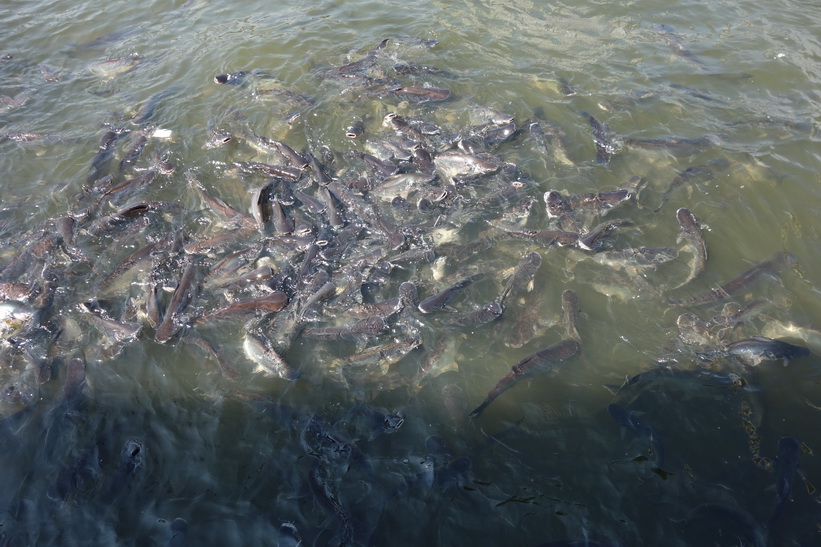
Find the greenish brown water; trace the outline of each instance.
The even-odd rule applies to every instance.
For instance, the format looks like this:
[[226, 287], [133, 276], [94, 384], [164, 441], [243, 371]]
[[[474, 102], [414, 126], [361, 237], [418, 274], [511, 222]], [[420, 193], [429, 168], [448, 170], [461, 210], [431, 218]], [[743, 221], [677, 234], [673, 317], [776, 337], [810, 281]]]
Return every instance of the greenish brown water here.
[[[11, 278], [41, 287], [46, 264], [58, 273], [47, 325], [4, 331], [0, 443], [0, 539], [8, 545], [174, 545], [172, 521], [185, 519], [188, 545], [290, 545], [279, 527], [292, 522], [305, 544], [570, 545], [812, 545], [818, 543], [818, 432], [821, 293], [818, 217], [821, 207], [818, 125], [821, 54], [813, 2], [657, 3], [418, 2], [235, 3], [196, 1], [137, 3], [6, 2], [0, 8], [0, 163], [2, 264], [9, 265], [28, 243], [54, 230], [53, 219], [80, 212], [90, 166], [107, 129], [131, 130], [116, 142], [113, 169], [145, 129], [149, 140], [132, 173], [140, 174], [163, 158], [176, 168], [99, 210], [94, 220], [129, 202], [160, 201], [180, 206], [152, 216], [148, 228], [98, 238], [88, 234], [90, 221], [78, 220], [76, 247], [86, 262], [59, 249]], [[409, 235], [405, 249], [451, 240], [465, 244], [501, 229], [548, 228], [542, 195], [553, 188], [566, 195], [614, 190], [633, 177], [642, 177], [637, 196], [603, 217], [626, 222], [605, 238], [605, 248], [677, 247], [680, 258], [649, 271], [597, 265], [588, 252], [499, 237], [488, 250], [435, 263], [403, 262], [371, 298], [393, 298], [404, 280], [416, 283], [423, 298], [474, 272], [486, 275], [452, 303], [458, 311], [422, 315], [410, 309], [389, 320], [391, 332], [368, 342], [372, 346], [416, 334], [423, 344], [371, 383], [341, 384], [330, 371], [335, 359], [356, 352], [356, 343], [315, 341], [297, 335], [284, 354], [301, 378], [291, 381], [257, 374], [243, 350], [243, 332], [263, 328], [243, 319], [183, 331], [160, 345], [143, 313], [149, 276], [143, 271], [102, 292], [102, 278], [141, 245], [179, 231], [191, 242], [227, 230], [187, 180], [192, 173], [209, 194], [246, 213], [265, 177], [237, 169], [236, 162], [285, 162], [248, 144], [248, 132], [280, 140], [298, 151], [333, 151], [332, 174], [347, 184], [368, 168], [349, 154], [364, 151], [364, 138], [385, 134], [381, 119], [393, 110], [457, 134], [485, 122], [480, 106], [511, 115], [523, 133], [493, 150], [523, 185], [514, 200], [478, 206], [504, 179], [487, 177], [461, 187], [462, 200], [435, 214], [391, 213], [391, 218], [438, 223]], [[561, 294], [569, 288], [579, 295], [581, 351], [554, 373], [521, 381], [473, 419], [467, 416], [517, 361], [562, 339]], [[450, 89], [448, 101], [420, 103], [368, 94], [375, 86], [329, 78], [327, 70], [361, 59], [387, 37], [377, 66], [406, 84]], [[705, 376], [695, 353], [753, 335], [806, 344], [814, 353], [785, 366], [770, 360], [753, 369], [723, 359]], [[447, 322], [497, 297], [520, 257], [534, 249], [542, 255], [534, 297], [522, 292], [493, 323], [473, 328]], [[621, 145], [608, 163], [597, 163], [593, 134], [582, 111], [597, 117], [621, 139], [709, 139], [701, 151]], [[797, 261], [760, 278], [724, 301], [695, 306], [680, 301], [722, 285], [781, 250]], [[680, 238], [676, 210], [686, 206], [702, 224], [709, 258], [696, 281], [672, 293], [689, 274], [692, 254]], [[95, 297], [116, 319], [142, 325], [140, 336], [117, 345], [77, 308]], [[791, 492], [776, 519], [777, 445], [783, 436], [802, 442]], [[372, 222], [342, 259], [326, 266], [340, 292], [350, 278], [338, 275], [367, 248], [394, 257]], [[742, 306], [758, 299], [767, 303], [728, 333], [711, 321], [728, 301]], [[663, 463], [656, 443], [616, 423], [606, 409], [614, 401], [636, 414], [663, 444]], [[255, 234], [237, 246], [259, 243], [276, 271], [301, 262], [302, 253], [282, 249]], [[87, 387], [79, 401], [62, 397], [68, 361], [84, 359]], [[187, 319], [247, 294], [202, 290], [190, 303]], [[532, 339], [520, 348], [510, 343], [517, 317], [538, 304]], [[684, 338], [676, 319], [687, 312], [708, 323], [710, 339]], [[237, 369], [236, 379], [224, 378], [215, 358], [188, 341], [201, 334]], [[714, 176], [685, 181], [658, 210], [667, 187], [687, 168], [707, 165]], [[332, 298], [308, 316], [324, 324], [350, 322]], [[366, 419], [370, 411], [403, 417], [402, 427], [387, 435]], [[446, 348], [437, 370], [418, 384], [413, 379], [440, 342]], [[161, 269], [166, 303], [183, 269], [173, 259]], [[559, 137], [542, 150], [527, 128], [532, 120]], [[217, 85], [215, 75], [256, 70], [244, 86]], [[133, 470], [121, 461], [131, 439], [140, 444], [140, 466]], [[157, 93], [163, 93], [148, 125], [131, 121]], [[612, 393], [625, 379], [649, 370], [651, 380]], [[235, 137], [226, 146], [206, 146], [215, 128]], [[346, 139], [345, 127], [363, 118], [363, 139]], [[436, 68], [397, 77], [395, 64]], [[38, 382], [32, 370], [45, 361], [53, 375]], [[203, 271], [219, 256], [197, 256]], [[160, 252], [146, 270], [173, 255]], [[513, 212], [533, 199], [526, 217]], [[733, 390], [731, 372], [747, 384]], [[306, 174], [299, 186], [316, 191]]]

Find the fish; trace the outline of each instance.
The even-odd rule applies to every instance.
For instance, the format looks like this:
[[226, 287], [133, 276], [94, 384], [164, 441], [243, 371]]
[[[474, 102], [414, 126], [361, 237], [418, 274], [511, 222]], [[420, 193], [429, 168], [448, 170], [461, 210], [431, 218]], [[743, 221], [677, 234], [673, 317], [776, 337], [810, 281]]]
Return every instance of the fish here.
[[799, 470], [798, 455], [800, 448], [800, 443], [794, 437], [783, 437], [778, 440], [777, 454], [775, 463], [776, 475], [776, 481], [775, 488], [776, 492], [774, 505], [767, 522], [767, 529], [771, 531], [789, 499], [792, 491], [792, 484], [795, 477]]
[[681, 233], [683, 237], [693, 249], [694, 253], [694, 259], [690, 274], [685, 280], [673, 289], [677, 289], [688, 284], [698, 277], [706, 267], [707, 257], [707, 253], [706, 244], [702, 234], [699, 224], [691, 212], [685, 208], [679, 208], [676, 214], [678, 220], [681, 228]]
[[633, 411], [629, 411], [624, 407], [616, 403], [611, 403], [607, 408], [608, 414], [621, 426], [632, 432], [641, 439], [646, 440], [650, 442], [650, 449], [657, 468], [663, 468], [665, 455], [663, 445], [661, 440], [657, 434], [649, 425], [639, 418], [639, 414]]
[[371, 377], [383, 377], [387, 375], [391, 366], [403, 359], [414, 350], [422, 345], [422, 338], [417, 334], [412, 334], [407, 337], [385, 343], [346, 357], [335, 359], [328, 365], [328, 370], [346, 383], [352, 381], [356, 382], [366, 380]]
[[675, 55], [687, 60], [702, 69], [708, 69], [707, 65], [703, 62], [695, 57], [686, 44], [684, 40], [671, 26], [664, 24], [660, 24], [655, 27], [655, 31], [670, 48]]
[[659, 205], [654, 211], [657, 212], [667, 203], [677, 189], [686, 184], [693, 184], [712, 180], [715, 176], [714, 166], [720, 170], [725, 166], [720, 162], [710, 162], [706, 165], [696, 165], [688, 167], [676, 175], [662, 196]]
[[609, 163], [613, 155], [621, 150], [621, 143], [613, 131], [605, 124], [601, 122], [589, 113], [583, 111], [581, 113], [588, 121], [592, 129], [596, 148], [596, 163], [603, 164]]
[[419, 311], [426, 314], [431, 313], [445, 309], [454, 298], [463, 290], [470, 285], [482, 278], [484, 274], [479, 273], [462, 280], [449, 287], [441, 292], [431, 296], [421, 301], [417, 307]]
[[158, 106], [169, 97], [179, 92], [183, 86], [176, 85], [172, 85], [154, 94], [139, 108], [137, 112], [131, 120], [131, 123], [138, 126], [148, 124], [154, 117]]
[[579, 351], [580, 345], [575, 339], [565, 339], [524, 358], [512, 367], [511, 371], [500, 380], [488, 394], [485, 400], [470, 413], [469, 417], [478, 417], [496, 398], [519, 382], [520, 380], [542, 374], [555, 372], [561, 364]]
[[633, 269], [642, 268], [655, 268], [664, 263], [672, 261], [678, 257], [678, 250], [671, 247], [657, 247], [651, 248], [644, 247], [640, 248], [610, 249], [601, 251], [589, 256], [593, 260], [600, 264], [616, 269], [625, 268]]
[[110, 503], [116, 498], [122, 495], [124, 489], [137, 478], [143, 471], [145, 463], [145, 451], [143, 441], [138, 438], [130, 438], [125, 443], [122, 449], [117, 471], [106, 493], [102, 496], [102, 500], [106, 503]]
[[296, 526], [292, 523], [284, 523], [279, 527], [277, 547], [299, 547], [303, 545], [301, 537]]
[[500, 307], [504, 306], [511, 295], [517, 293], [524, 288], [529, 293], [533, 288], [533, 279], [535, 275], [542, 263], [542, 256], [536, 252], [529, 252], [519, 261], [513, 274], [506, 284], [504, 289], [499, 298], [499, 303]]
[[246, 356], [257, 365], [254, 372], [260, 372], [267, 376], [276, 377], [287, 380], [295, 380], [299, 378], [298, 372], [291, 367], [277, 352], [266, 339], [249, 331], [245, 333], [243, 341], [243, 348]]
[[727, 298], [742, 289], [746, 287], [763, 274], [775, 272], [786, 265], [796, 264], [797, 260], [791, 253], [780, 251], [774, 254], [771, 258], [758, 264], [747, 270], [729, 282], [719, 287], [691, 298], [685, 302], [692, 304], [700, 304], [718, 301]]
[[757, 365], [764, 361], [772, 361], [783, 360], [785, 367], [790, 360], [807, 356], [812, 352], [806, 347], [796, 345], [780, 340], [762, 337], [752, 337], [734, 342], [717, 351], [696, 354], [700, 361], [712, 361], [722, 358], [732, 356], [737, 357], [747, 364], [752, 365]]
[[197, 318], [194, 322], [195, 325], [210, 323], [217, 321], [249, 315], [257, 314], [261, 312], [266, 314], [280, 311], [288, 302], [287, 296], [284, 292], [276, 290], [262, 297], [232, 303], [209, 312]]
[[349, 340], [354, 341], [380, 335], [388, 331], [388, 325], [384, 318], [378, 315], [374, 315], [363, 319], [351, 325], [336, 327], [305, 328], [302, 332], [302, 336], [308, 338], [323, 340]]
[[572, 289], [568, 289], [562, 292], [562, 298], [563, 322], [566, 334], [568, 339], [574, 340], [581, 345], [581, 338], [577, 328], [579, 312], [578, 296]]
[[171, 339], [182, 327], [176, 323], [178, 316], [186, 309], [193, 297], [196, 289], [194, 281], [197, 270], [197, 266], [193, 261], [189, 261], [185, 268], [178, 284], [173, 294], [162, 320], [156, 329], [154, 338], [157, 343], [164, 343]]

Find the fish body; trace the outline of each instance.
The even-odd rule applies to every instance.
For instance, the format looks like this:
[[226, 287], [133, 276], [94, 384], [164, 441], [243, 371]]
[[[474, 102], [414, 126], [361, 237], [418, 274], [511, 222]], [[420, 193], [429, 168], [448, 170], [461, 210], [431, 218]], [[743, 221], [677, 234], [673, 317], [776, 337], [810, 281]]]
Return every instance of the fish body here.
[[688, 242], [693, 249], [694, 255], [694, 262], [690, 273], [687, 278], [675, 288], [681, 287], [691, 282], [701, 274], [706, 266], [707, 256], [706, 244], [702, 234], [699, 224], [691, 212], [685, 208], [679, 208], [676, 214], [677, 218], [680, 225], [683, 238]]
[[788, 252], [777, 252], [769, 260], [759, 263], [741, 274], [737, 277], [720, 287], [689, 299], [687, 302], [691, 304], [699, 304], [717, 301], [727, 298], [733, 294], [746, 287], [763, 274], [775, 272], [785, 265], [796, 263], [796, 258]]
[[470, 417], [478, 417], [497, 397], [523, 379], [550, 372], [555, 371], [560, 364], [574, 355], [579, 351], [580, 345], [576, 340], [566, 339], [539, 351], [519, 361], [493, 388], [482, 403], [471, 412]]
[[451, 301], [465, 288], [481, 278], [484, 274], [477, 274], [458, 282], [441, 292], [431, 296], [421, 301], [418, 306], [419, 311], [423, 313], [430, 313], [441, 310], [448, 306]]
[[799, 469], [798, 456], [800, 445], [798, 441], [792, 437], [783, 437], [778, 441], [777, 455], [775, 464], [776, 468], [776, 482], [775, 486], [776, 492], [775, 503], [769, 518], [767, 525], [768, 530], [771, 530], [776, 520], [782, 511], [791, 494], [793, 481]]
[[805, 347], [774, 339], [762, 337], [753, 337], [734, 342], [717, 351], [706, 353], [697, 353], [699, 360], [708, 361], [730, 356], [738, 357], [747, 364], [756, 365], [766, 360], [784, 360], [785, 364], [789, 360], [806, 356], [810, 354], [810, 350]]
[[629, 411], [624, 407], [616, 403], [611, 403], [607, 408], [608, 413], [618, 424], [633, 433], [641, 439], [650, 441], [657, 468], [662, 468], [664, 462], [664, 449], [661, 440], [651, 427], [640, 418], [636, 412]]

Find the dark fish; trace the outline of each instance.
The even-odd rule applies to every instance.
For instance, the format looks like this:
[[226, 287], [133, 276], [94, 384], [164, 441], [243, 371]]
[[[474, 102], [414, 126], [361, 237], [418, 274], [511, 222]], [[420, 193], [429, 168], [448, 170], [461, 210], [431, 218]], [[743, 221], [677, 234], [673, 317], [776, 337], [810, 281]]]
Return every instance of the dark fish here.
[[707, 165], [697, 165], [691, 166], [680, 172], [676, 176], [670, 184], [662, 196], [659, 206], [654, 210], [657, 212], [663, 207], [677, 189], [686, 184], [694, 184], [700, 182], [704, 182], [712, 179], [715, 175], [714, 171]]
[[596, 162], [607, 164], [611, 159], [613, 154], [617, 152], [621, 149], [621, 144], [617, 139], [615, 133], [605, 124], [601, 122], [587, 112], [580, 112], [588, 121], [593, 131], [594, 141], [596, 148]]
[[615, 403], [608, 405], [607, 410], [610, 415], [620, 426], [624, 427], [633, 433], [641, 439], [649, 441], [657, 468], [662, 468], [664, 464], [664, 449], [660, 438], [647, 423], [640, 419], [637, 413], [629, 411], [620, 405]]
[[156, 329], [154, 338], [156, 342], [163, 343], [167, 341], [172, 337], [180, 330], [181, 326], [177, 324], [177, 316], [183, 312], [190, 302], [196, 289], [194, 283], [197, 267], [195, 263], [192, 261], [187, 264], [179, 282], [173, 294], [162, 320]]
[[[618, 190], [595, 193], [586, 193], [570, 195], [566, 199], [565, 204], [572, 210], [576, 211], [581, 210], [591, 214], [602, 215], [606, 214], [609, 210], [633, 197], [633, 192], [627, 189], [620, 189]], [[544, 196], [547, 203], [549, 197], [554, 198], [554, 196], [548, 196], [549, 192]]]
[[688, 48], [684, 40], [679, 34], [675, 32], [673, 28], [665, 24], [658, 24], [655, 29], [658, 34], [670, 48], [674, 54], [689, 61], [703, 69], [707, 69], [707, 66], [701, 61], [695, 58], [691, 51]]
[[513, 231], [505, 230], [505, 234], [511, 237], [532, 241], [546, 247], [554, 245], [563, 246], [576, 246], [582, 237], [578, 232], [573, 232], [554, 230], [533, 230]]
[[135, 125], [144, 125], [153, 119], [158, 106], [170, 96], [174, 95], [182, 89], [182, 86], [173, 85], [175, 86], [170, 86], [156, 93], [149, 98], [138, 111], [132, 119], [131, 122]]
[[175, 518], [171, 523], [169, 527], [168, 547], [186, 547], [188, 544], [188, 539], [189, 525], [183, 518]]
[[483, 277], [483, 274], [476, 274], [454, 284], [450, 287], [439, 293], [431, 296], [421, 301], [418, 306], [419, 311], [423, 313], [431, 313], [446, 308], [449, 304], [462, 290]]
[[531, 252], [525, 255], [519, 262], [513, 274], [507, 283], [499, 299], [500, 307], [503, 306], [511, 295], [519, 292], [520, 290], [525, 289], [529, 292], [532, 290], [533, 279], [535, 275], [542, 263], [542, 257], [539, 253]]
[[398, 86], [367, 91], [367, 95], [379, 97], [391, 95], [421, 103], [422, 102], [444, 101], [448, 99], [451, 93], [449, 89], [430, 87]]
[[246, 170], [257, 171], [275, 178], [283, 179], [295, 182], [301, 178], [303, 170], [295, 167], [282, 165], [274, 165], [261, 162], [237, 162], [236, 165], [241, 168]]
[[251, 74], [251, 71], [243, 71], [245, 70], [232, 73], [219, 74], [214, 77], [214, 82], [218, 84], [224, 84], [237, 86], [245, 82], [246, 78]]
[[544, 304], [544, 299], [540, 290], [541, 286], [536, 286], [534, 282], [534, 290], [525, 295], [524, 303], [520, 309], [515, 313], [511, 314], [513, 323], [511, 327], [505, 343], [508, 347], [518, 348], [523, 346], [531, 340], [535, 335], [535, 328], [546, 314], [543, 308]]
[[204, 350], [216, 360], [222, 374], [227, 380], [236, 380], [240, 374], [234, 364], [226, 359], [205, 339], [198, 337], [192, 337], [187, 339], [187, 341], [196, 344]]
[[349, 340], [353, 341], [383, 334], [388, 330], [388, 326], [384, 318], [378, 315], [375, 315], [361, 320], [351, 325], [336, 327], [307, 328], [302, 331], [302, 337], [324, 340]]
[[148, 140], [146, 136], [140, 135], [132, 147], [121, 160], [118, 166], [118, 174], [122, 174], [127, 169], [131, 168], [141, 155], [144, 148]]
[[468, 314], [463, 315], [457, 318], [446, 322], [457, 325], [472, 327], [479, 326], [493, 321], [501, 316], [503, 312], [503, 305], [499, 302], [495, 300], [490, 302], [478, 310]]
[[111, 169], [111, 163], [114, 157], [116, 141], [125, 133], [121, 131], [109, 130], [104, 135], [101, 140], [98, 153], [94, 157], [86, 179], [88, 184], [92, 185], [110, 173]]
[[145, 461], [145, 454], [143, 442], [139, 439], [133, 438], [127, 441], [123, 447], [117, 471], [108, 489], [102, 498], [104, 502], [109, 503], [121, 494], [126, 487], [131, 483], [142, 473]]
[[610, 249], [599, 252], [591, 256], [592, 259], [601, 264], [615, 268], [655, 268], [660, 264], [671, 261], [678, 257], [678, 253], [677, 249], [670, 247], [660, 247], [658, 248], [640, 248]]
[[754, 266], [729, 282], [722, 286], [691, 298], [686, 302], [690, 304], [699, 304], [713, 302], [727, 298], [733, 294], [746, 287], [763, 274], [777, 272], [782, 266], [793, 264], [797, 262], [796, 258], [792, 254], [781, 251], [775, 253], [771, 258]]
[[302, 540], [298, 531], [295, 525], [291, 523], [283, 523], [279, 529], [277, 547], [300, 547], [302, 544]]
[[676, 215], [681, 227], [682, 235], [692, 247], [694, 251], [694, 262], [690, 273], [686, 279], [680, 284], [673, 288], [679, 288], [689, 283], [701, 274], [706, 265], [707, 257], [707, 253], [706, 244], [702, 234], [699, 224], [691, 212], [685, 208], [680, 208]]
[[710, 361], [734, 355], [750, 365], [756, 365], [766, 360], [783, 360], [785, 365], [792, 359], [808, 356], [811, 352], [808, 348], [791, 344], [780, 340], [762, 337], [754, 337], [734, 342], [717, 351], [706, 353], [697, 353], [698, 358], [703, 361]]
[[578, 321], [579, 311], [578, 297], [575, 291], [568, 289], [562, 293], [562, 299], [563, 321], [565, 327], [565, 331], [568, 338], [574, 340], [580, 344], [581, 340], [577, 327]]
[[577, 340], [565, 339], [525, 358], [512, 367], [511, 371], [504, 376], [489, 393], [484, 401], [470, 413], [470, 417], [476, 417], [501, 394], [515, 385], [520, 380], [538, 375], [556, 371], [561, 363], [573, 356], [579, 351], [580, 346]]
[[581, 235], [576, 245], [580, 249], [592, 251], [597, 249], [601, 244], [602, 238], [611, 231], [624, 223], [623, 221], [613, 221], [609, 222], [605, 222], [591, 229], [588, 233]]
[[767, 523], [767, 529], [771, 531], [776, 520], [781, 513], [790, 497], [793, 481], [799, 469], [798, 456], [800, 445], [796, 439], [791, 437], [782, 437], [778, 443], [777, 455], [775, 463], [776, 473], [776, 482], [775, 487], [776, 491], [775, 502]]
[[265, 296], [253, 299], [235, 302], [209, 312], [199, 317], [194, 324], [202, 324], [225, 319], [257, 314], [261, 312], [266, 314], [276, 312], [282, 309], [288, 302], [287, 295], [281, 291], [273, 291], [272, 293]]
[[357, 119], [345, 127], [345, 136], [351, 139], [355, 139], [362, 135], [364, 128], [364, 124], [361, 119]]
[[715, 147], [718, 143], [718, 139], [710, 136], [695, 138], [667, 137], [655, 139], [629, 138], [624, 138], [624, 144], [633, 147], [652, 150], [659, 149], [666, 151], [678, 157], [686, 157], [695, 155]]

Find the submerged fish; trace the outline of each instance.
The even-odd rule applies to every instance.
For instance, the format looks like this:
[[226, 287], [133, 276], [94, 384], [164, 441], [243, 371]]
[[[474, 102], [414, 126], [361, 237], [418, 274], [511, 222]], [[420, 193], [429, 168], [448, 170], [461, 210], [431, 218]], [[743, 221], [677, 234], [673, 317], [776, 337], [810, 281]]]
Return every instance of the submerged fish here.
[[636, 412], [629, 411], [620, 404], [612, 403], [606, 408], [611, 417], [621, 426], [632, 432], [641, 439], [646, 440], [650, 442], [650, 449], [655, 460], [656, 467], [662, 468], [664, 463], [664, 450], [661, 439], [659, 437], [648, 424], [641, 420]]
[[730, 356], [737, 357], [749, 365], [756, 365], [766, 360], [783, 360], [785, 365], [792, 359], [803, 357], [810, 354], [810, 350], [803, 346], [794, 345], [784, 341], [761, 337], [754, 337], [734, 342], [717, 351], [705, 353], [697, 353], [698, 358], [703, 361], [711, 361]]
[[512, 367], [511, 371], [504, 376], [488, 394], [485, 400], [469, 414], [472, 418], [479, 416], [497, 397], [523, 379], [551, 372], [555, 372], [560, 364], [574, 355], [579, 351], [581, 345], [574, 339], [565, 339], [526, 357]]
[[691, 298], [686, 302], [690, 304], [699, 304], [717, 301], [727, 298], [733, 294], [746, 287], [763, 274], [775, 272], [785, 265], [793, 264], [797, 261], [795, 257], [789, 253], [781, 251], [776, 253], [769, 259], [754, 266], [737, 277], [722, 286]]
[[775, 463], [776, 471], [776, 482], [775, 487], [776, 491], [775, 502], [767, 523], [767, 529], [772, 530], [774, 523], [783, 510], [786, 503], [789, 500], [792, 489], [792, 483], [799, 470], [798, 455], [800, 447], [799, 443], [794, 437], [782, 437], [778, 443], [777, 455]]

